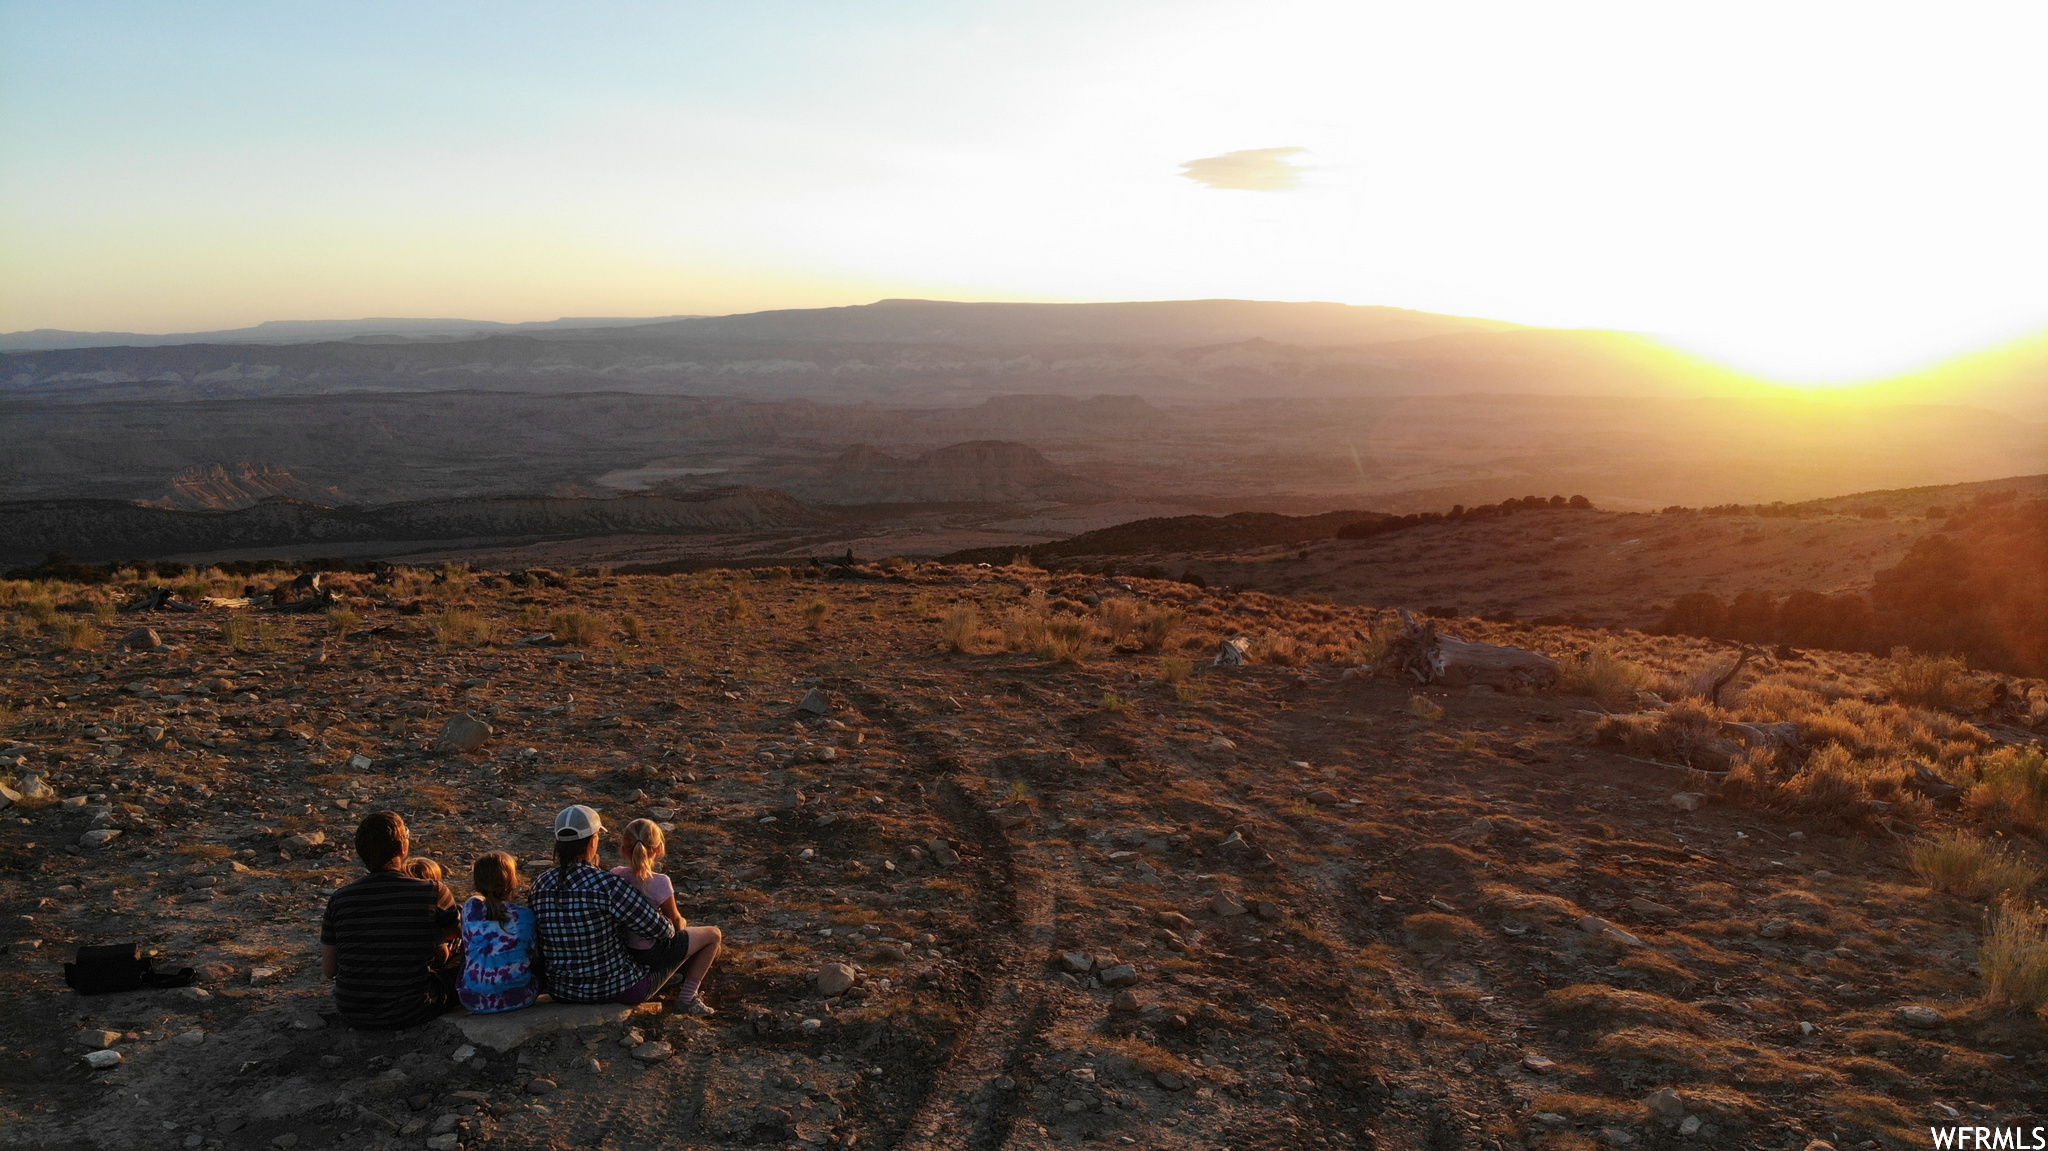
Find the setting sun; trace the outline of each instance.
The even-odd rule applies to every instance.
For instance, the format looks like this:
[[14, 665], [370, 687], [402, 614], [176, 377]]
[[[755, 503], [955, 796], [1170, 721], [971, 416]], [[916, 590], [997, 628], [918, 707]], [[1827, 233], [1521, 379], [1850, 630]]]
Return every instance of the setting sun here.
[[565, 315], [662, 315], [863, 302], [889, 296], [1072, 301], [1212, 297], [1330, 300], [1654, 334], [1743, 371], [1798, 384], [1881, 377], [2048, 326], [2048, 219], [2038, 208], [2048, 155], [2033, 144], [2044, 103], [2042, 9], [2021, 3], [1946, 6], [1937, 21], [1903, 7], [1763, 4], [1276, 4], [948, 5], [626, 5], [574, 12], [512, 4], [480, 22], [464, 9], [412, 5], [133, 7], [15, 4], [5, 10], [2, 326], [151, 331], [224, 328], [271, 319], [413, 314], [523, 321]]

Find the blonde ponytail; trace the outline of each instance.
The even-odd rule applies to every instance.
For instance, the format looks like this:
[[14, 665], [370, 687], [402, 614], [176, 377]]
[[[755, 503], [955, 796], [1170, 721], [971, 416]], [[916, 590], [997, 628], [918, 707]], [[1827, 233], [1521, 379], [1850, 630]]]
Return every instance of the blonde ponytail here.
[[622, 833], [621, 849], [637, 883], [645, 883], [653, 874], [657, 863], [665, 853], [665, 838], [659, 825], [647, 819], [636, 819], [626, 825]]

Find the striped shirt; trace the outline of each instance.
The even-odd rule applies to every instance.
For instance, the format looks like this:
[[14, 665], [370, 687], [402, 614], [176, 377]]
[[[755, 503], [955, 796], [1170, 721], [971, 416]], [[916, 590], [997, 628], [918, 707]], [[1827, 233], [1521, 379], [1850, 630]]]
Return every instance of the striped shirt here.
[[339, 966], [333, 990], [337, 1012], [350, 1024], [363, 1028], [392, 1029], [411, 1026], [441, 1014], [449, 1005], [440, 984], [429, 967], [440, 957], [439, 945], [457, 921], [452, 898], [444, 884], [418, 879], [393, 871], [377, 871], [343, 887], [330, 897], [322, 922], [321, 943], [336, 948]]
[[592, 1003], [610, 1001], [644, 978], [648, 972], [629, 958], [621, 937], [623, 930], [657, 942], [670, 940], [675, 934], [672, 924], [628, 881], [585, 862], [546, 870], [535, 878], [527, 901], [537, 915], [542, 955], [545, 961], [549, 991], [558, 1001]]

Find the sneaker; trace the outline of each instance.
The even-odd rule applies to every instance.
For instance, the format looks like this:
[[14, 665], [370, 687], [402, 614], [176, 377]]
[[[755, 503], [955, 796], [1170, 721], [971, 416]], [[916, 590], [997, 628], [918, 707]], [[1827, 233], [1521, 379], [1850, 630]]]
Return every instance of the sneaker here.
[[686, 1003], [678, 1002], [674, 1008], [675, 1013], [701, 1017], [708, 1017], [716, 1014], [716, 1010], [699, 996]]

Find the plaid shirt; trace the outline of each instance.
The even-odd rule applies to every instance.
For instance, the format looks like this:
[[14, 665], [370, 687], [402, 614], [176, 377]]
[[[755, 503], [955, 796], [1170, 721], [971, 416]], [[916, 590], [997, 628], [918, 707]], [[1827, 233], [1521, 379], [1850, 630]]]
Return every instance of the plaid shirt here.
[[570, 1002], [607, 1002], [640, 981], [647, 971], [628, 957], [622, 939], [622, 929], [659, 943], [674, 937], [673, 925], [626, 880], [585, 862], [548, 870], [535, 877], [528, 901], [537, 916], [540, 947], [545, 961], [548, 989], [555, 999]]

